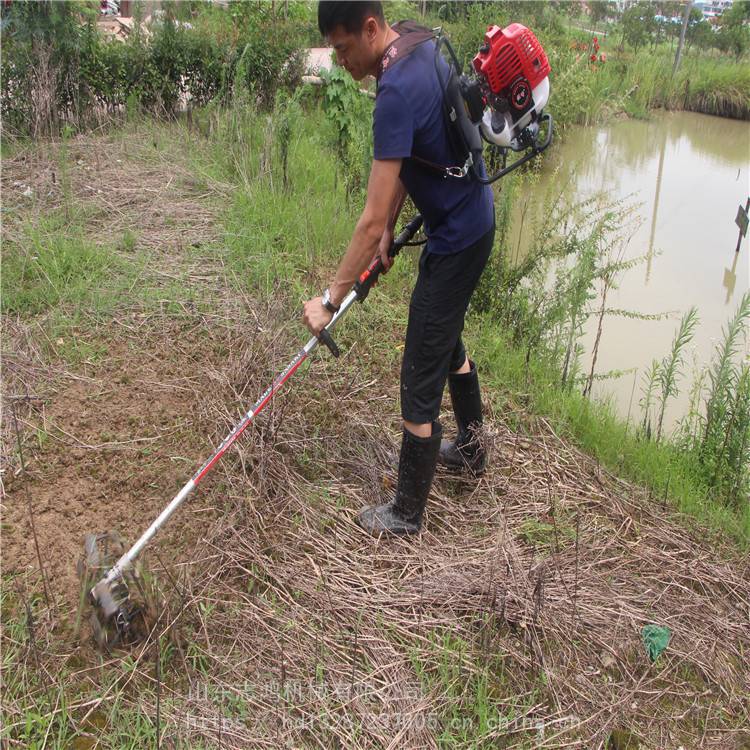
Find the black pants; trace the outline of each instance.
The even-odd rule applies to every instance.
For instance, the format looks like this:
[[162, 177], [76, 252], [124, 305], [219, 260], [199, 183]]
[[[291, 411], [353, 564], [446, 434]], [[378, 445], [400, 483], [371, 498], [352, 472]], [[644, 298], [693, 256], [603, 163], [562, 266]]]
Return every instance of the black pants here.
[[432, 422], [438, 418], [445, 384], [449, 372], [458, 370], [464, 363], [466, 355], [461, 336], [467, 307], [492, 250], [495, 228], [491, 230], [472, 245], [453, 255], [437, 255], [423, 251], [419, 264], [419, 275], [411, 298], [405, 346], [401, 372], [401, 406], [403, 420], [420, 424]]

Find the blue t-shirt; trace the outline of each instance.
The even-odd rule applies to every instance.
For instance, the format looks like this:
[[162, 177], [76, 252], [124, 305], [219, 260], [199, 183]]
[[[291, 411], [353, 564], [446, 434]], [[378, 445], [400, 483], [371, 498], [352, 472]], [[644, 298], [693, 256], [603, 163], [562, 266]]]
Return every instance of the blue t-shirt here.
[[[461, 178], [443, 177], [435, 171], [406, 158], [413, 154], [441, 166], [458, 166], [449, 143], [442, 107], [443, 93], [435, 67], [435, 43], [429, 40], [416, 47], [412, 53], [385, 70], [379, 81], [373, 119], [374, 158], [378, 160], [404, 158], [399, 177], [424, 220], [424, 228], [428, 239], [426, 251], [438, 254], [451, 254], [461, 251], [478, 240], [492, 228], [494, 220], [493, 194], [491, 188], [469, 177]], [[448, 67], [440, 56], [441, 78], [447, 83]], [[483, 163], [476, 166], [485, 175]]]

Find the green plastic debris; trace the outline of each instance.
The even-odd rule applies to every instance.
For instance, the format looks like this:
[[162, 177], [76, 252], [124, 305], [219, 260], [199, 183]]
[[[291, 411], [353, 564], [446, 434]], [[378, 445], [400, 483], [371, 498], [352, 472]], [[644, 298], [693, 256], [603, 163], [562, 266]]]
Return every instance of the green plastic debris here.
[[669, 628], [652, 624], [648, 624], [643, 627], [641, 631], [641, 637], [651, 662], [655, 662], [658, 657], [668, 646], [671, 636], [671, 632]]

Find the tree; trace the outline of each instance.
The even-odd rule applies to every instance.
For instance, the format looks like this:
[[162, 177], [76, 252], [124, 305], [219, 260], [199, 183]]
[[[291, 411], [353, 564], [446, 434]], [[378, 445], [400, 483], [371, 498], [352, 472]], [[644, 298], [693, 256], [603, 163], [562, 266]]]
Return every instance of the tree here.
[[722, 14], [721, 19], [722, 24], [726, 24], [730, 26], [742, 25], [744, 21], [750, 21], [750, 0], [736, 0], [733, 5]]
[[22, 103], [23, 117], [34, 137], [54, 135], [59, 132], [60, 115], [74, 116], [81, 110], [81, 96], [86, 94], [80, 84], [79, 71], [84, 22], [95, 23], [98, 4], [91, 0], [80, 3], [53, 2], [49, 0], [30, 1], [3, 4], [2, 23], [3, 71], [3, 117], [8, 114], [9, 98]]
[[697, 23], [689, 27], [688, 32], [688, 42], [689, 46], [695, 45], [702, 50], [708, 50], [715, 42], [715, 34], [710, 23], [702, 17]]
[[574, 1], [572, 2], [559, 2], [556, 6], [555, 10], [566, 12], [570, 18], [578, 18], [582, 15], [584, 8], [583, 2]]
[[648, 42], [656, 26], [656, 22], [654, 16], [654, 6], [646, 2], [640, 2], [630, 7], [624, 12], [622, 17], [623, 33], [623, 40], [633, 47], [635, 51]]
[[609, 17], [616, 15], [617, 7], [616, 3], [605, 0], [589, 0], [588, 5], [592, 22], [595, 23], [606, 20]]
[[717, 42], [720, 49], [725, 52], [731, 53], [739, 60], [747, 51], [750, 47], [750, 29], [741, 25], [731, 26], [725, 25], [720, 28], [717, 37]]
[[703, 18], [702, 12], [699, 8], [693, 7], [690, 11], [686, 33], [687, 44], [689, 49], [695, 43], [702, 39], [706, 39], [706, 33], [713, 34], [710, 23]]
[[721, 27], [718, 33], [717, 41], [720, 49], [735, 55], [738, 60], [745, 54], [750, 46], [750, 28], [744, 25], [746, 21], [750, 20], [750, 0], [737, 0], [732, 7], [723, 13], [721, 17]]
[[683, 10], [684, 4], [681, 0], [667, 0], [667, 1], [660, 3], [661, 14], [666, 18], [670, 20], [680, 16]]

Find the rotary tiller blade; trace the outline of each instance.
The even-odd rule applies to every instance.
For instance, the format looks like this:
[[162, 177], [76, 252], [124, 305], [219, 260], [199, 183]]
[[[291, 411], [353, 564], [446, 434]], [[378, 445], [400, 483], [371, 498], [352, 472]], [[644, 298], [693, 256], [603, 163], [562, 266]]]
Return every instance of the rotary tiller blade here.
[[[140, 566], [135, 566], [120, 578], [108, 583], [102, 579], [124, 551], [125, 545], [117, 532], [106, 532], [101, 534], [86, 534], [84, 541], [84, 557], [79, 561], [78, 570], [83, 590], [82, 598], [86, 598], [93, 609], [88, 620], [92, 635], [99, 648], [104, 651], [110, 651], [117, 646], [132, 644], [141, 640], [147, 635], [145, 590], [141, 583]], [[142, 602], [135, 601], [131, 593], [139, 594]]]

